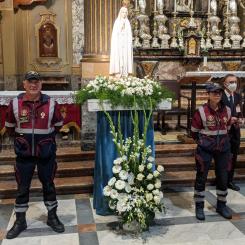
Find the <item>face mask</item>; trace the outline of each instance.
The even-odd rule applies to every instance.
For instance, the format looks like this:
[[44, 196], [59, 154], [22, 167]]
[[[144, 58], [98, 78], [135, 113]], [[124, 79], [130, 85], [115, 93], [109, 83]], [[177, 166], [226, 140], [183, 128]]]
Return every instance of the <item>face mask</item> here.
[[235, 83], [231, 83], [227, 85], [227, 87], [231, 92], [235, 92], [237, 88], [237, 84]]

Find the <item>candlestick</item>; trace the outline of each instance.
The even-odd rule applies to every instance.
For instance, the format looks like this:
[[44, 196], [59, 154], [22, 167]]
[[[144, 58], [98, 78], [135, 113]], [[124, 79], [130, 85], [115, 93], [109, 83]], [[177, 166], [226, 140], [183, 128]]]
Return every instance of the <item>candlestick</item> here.
[[177, 6], [176, 0], [174, 2], [174, 12], [176, 12]]
[[138, 10], [138, 3], [137, 5], [138, 0], [135, 0], [135, 10]]
[[204, 56], [203, 59], [203, 66], [206, 67], [207, 67], [207, 56]]

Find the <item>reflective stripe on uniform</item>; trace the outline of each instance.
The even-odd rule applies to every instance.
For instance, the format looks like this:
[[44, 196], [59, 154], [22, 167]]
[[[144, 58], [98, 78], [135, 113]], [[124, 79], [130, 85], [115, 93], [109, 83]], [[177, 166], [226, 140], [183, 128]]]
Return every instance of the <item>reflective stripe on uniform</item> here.
[[228, 193], [228, 191], [226, 190], [224, 191], [220, 190], [216, 190], [216, 194], [219, 195], [227, 195]]
[[192, 126], [191, 126], [191, 131], [194, 132], [199, 132], [201, 130], [196, 128]]
[[48, 124], [48, 128], [50, 128], [52, 119], [54, 114], [55, 103], [54, 99], [50, 98], [49, 107], [49, 117]]
[[5, 126], [8, 127], [15, 127], [17, 125], [14, 123], [10, 123], [6, 121], [5, 122]]
[[213, 135], [214, 136], [220, 134], [218, 135], [223, 135], [227, 134], [227, 130], [215, 130], [211, 131], [209, 130], [201, 129], [200, 132], [201, 134], [208, 135]]
[[[55, 131], [54, 127], [47, 129], [36, 129], [34, 130], [35, 134], [49, 134]], [[20, 134], [32, 134], [32, 129], [20, 128], [15, 128], [15, 132], [16, 132]]]

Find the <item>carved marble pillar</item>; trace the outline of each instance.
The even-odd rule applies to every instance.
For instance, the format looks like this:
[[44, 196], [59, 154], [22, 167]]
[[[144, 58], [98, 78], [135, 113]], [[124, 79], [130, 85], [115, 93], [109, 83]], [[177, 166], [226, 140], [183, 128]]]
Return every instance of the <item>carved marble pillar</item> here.
[[82, 57], [84, 42], [84, 0], [73, 0], [72, 3], [72, 19], [73, 45], [73, 64], [79, 64]]
[[119, 10], [121, 6], [121, 0], [84, 0], [84, 53], [81, 62], [82, 78], [91, 78], [99, 74], [108, 75], [109, 71], [109, 58], [110, 46], [111, 34], [114, 22], [118, 14]]

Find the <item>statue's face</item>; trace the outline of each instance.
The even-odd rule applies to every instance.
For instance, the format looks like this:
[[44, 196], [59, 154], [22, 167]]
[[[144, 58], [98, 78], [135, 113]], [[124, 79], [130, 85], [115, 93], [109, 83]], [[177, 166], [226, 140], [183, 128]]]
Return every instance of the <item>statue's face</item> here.
[[126, 8], [122, 8], [120, 12], [121, 19], [122, 18], [126, 19], [125, 18], [127, 17], [128, 13], [127, 9]]

